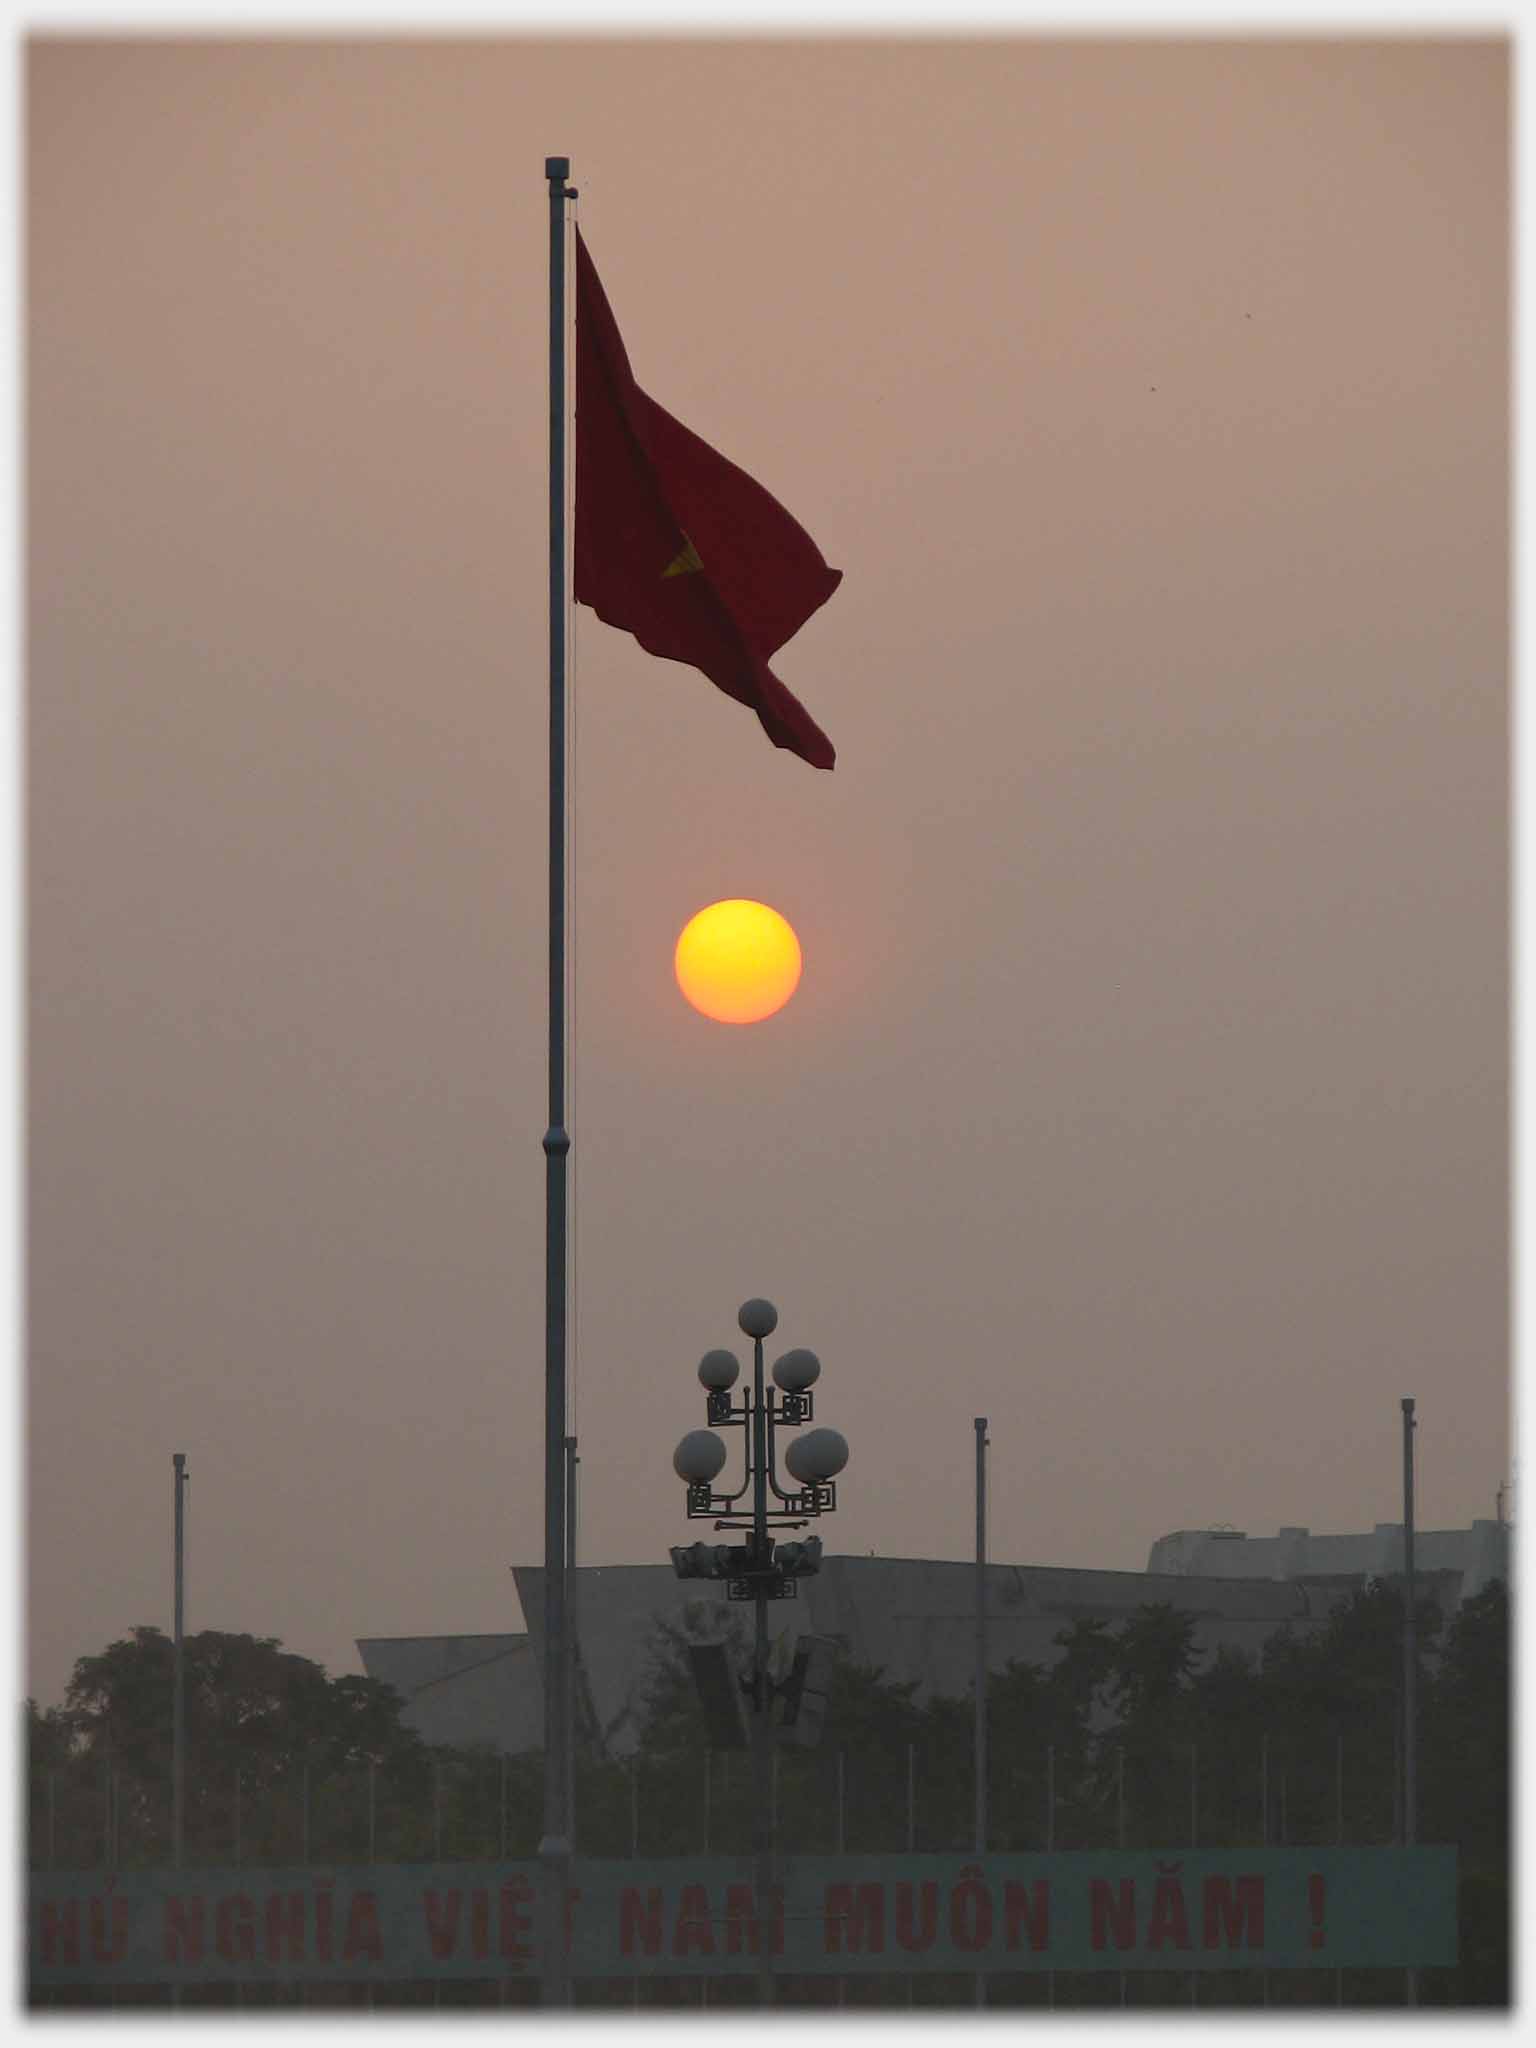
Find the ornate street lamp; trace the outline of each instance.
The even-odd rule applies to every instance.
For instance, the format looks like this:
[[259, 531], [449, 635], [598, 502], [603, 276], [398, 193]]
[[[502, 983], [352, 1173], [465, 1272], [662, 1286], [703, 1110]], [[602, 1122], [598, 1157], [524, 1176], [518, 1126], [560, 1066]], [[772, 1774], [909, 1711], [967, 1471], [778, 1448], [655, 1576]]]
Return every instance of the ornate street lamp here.
[[[793, 1486], [779, 1484], [776, 1432], [812, 1422], [820, 1360], [807, 1348], [790, 1349], [773, 1364], [771, 1388], [765, 1381], [763, 1342], [777, 1327], [778, 1313], [770, 1302], [754, 1297], [739, 1308], [738, 1325], [754, 1342], [753, 1386], [732, 1395], [741, 1370], [735, 1354], [721, 1348], [706, 1352], [698, 1367], [710, 1428], [692, 1430], [678, 1443], [672, 1463], [686, 1485], [689, 1519], [712, 1519], [716, 1530], [744, 1530], [748, 1541], [740, 1545], [697, 1543], [670, 1549], [678, 1577], [724, 1579], [729, 1601], [752, 1601], [756, 1613], [751, 1678], [743, 1684], [750, 1699], [754, 1790], [754, 1849], [759, 1935], [759, 1984], [762, 2003], [771, 1999], [768, 1911], [773, 1844], [769, 1784], [773, 1685], [768, 1672], [767, 1604], [796, 1596], [798, 1579], [820, 1570], [821, 1539], [776, 1543], [772, 1529], [799, 1528], [836, 1508], [836, 1476], [848, 1462], [848, 1444], [839, 1432], [822, 1426], [792, 1439], [784, 1452], [783, 1467]], [[742, 1477], [733, 1491], [717, 1485], [729, 1455], [719, 1428], [741, 1430], [744, 1448]]]

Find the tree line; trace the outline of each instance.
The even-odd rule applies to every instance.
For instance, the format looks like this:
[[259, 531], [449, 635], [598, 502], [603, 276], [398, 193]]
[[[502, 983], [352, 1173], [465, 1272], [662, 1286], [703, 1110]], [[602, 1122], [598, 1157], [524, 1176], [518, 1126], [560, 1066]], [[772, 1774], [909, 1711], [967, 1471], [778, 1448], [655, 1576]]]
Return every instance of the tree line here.
[[[1403, 1604], [1398, 1586], [1382, 1581], [1351, 1592], [1315, 1630], [1280, 1629], [1253, 1659], [1229, 1648], [1201, 1657], [1192, 1614], [1149, 1604], [1117, 1623], [1079, 1617], [1062, 1629], [1051, 1665], [1013, 1660], [988, 1678], [988, 1841], [993, 1850], [1394, 1842], [1402, 1830]], [[185, 1860], [193, 1865], [531, 1856], [542, 1829], [542, 1757], [428, 1745], [404, 1721], [400, 1695], [377, 1679], [336, 1677], [270, 1638], [205, 1631], [185, 1638]], [[974, 1700], [916, 1696], [917, 1686], [845, 1657], [834, 1664], [824, 1739], [817, 1749], [780, 1748], [775, 1767], [776, 1836], [784, 1854], [966, 1850], [974, 1842]], [[1509, 1819], [1509, 1599], [1496, 1581], [1444, 1619], [1431, 1601], [1417, 1607], [1417, 1840], [1457, 1845], [1461, 1872], [1463, 1977], [1488, 2004], [1507, 1999]], [[172, 1643], [159, 1629], [141, 1627], [76, 1665], [61, 1707], [27, 1706], [31, 1860], [35, 1866], [156, 1865], [170, 1860]], [[590, 1855], [747, 1854], [752, 1826], [749, 1757], [710, 1750], [681, 1627], [657, 1624], [633, 1756], [618, 1760], [579, 1736], [575, 1772], [578, 1851]]]

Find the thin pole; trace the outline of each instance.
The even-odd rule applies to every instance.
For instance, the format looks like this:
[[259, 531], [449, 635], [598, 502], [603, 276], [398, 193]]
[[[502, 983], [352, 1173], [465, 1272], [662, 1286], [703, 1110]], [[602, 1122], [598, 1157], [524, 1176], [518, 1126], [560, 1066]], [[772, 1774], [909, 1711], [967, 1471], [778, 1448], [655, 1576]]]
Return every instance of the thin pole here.
[[377, 1833], [376, 1780], [376, 1764], [370, 1759], [367, 1776], [368, 1820], [368, 1862], [376, 1861]]
[[243, 1853], [242, 1828], [242, 1795], [243, 1785], [242, 1772], [237, 1768], [234, 1780], [234, 1860], [236, 1869], [241, 1866]]
[[566, 783], [565, 738], [565, 494], [566, 490], [565, 229], [569, 158], [549, 157], [545, 162], [549, 202], [549, 692], [548, 1123], [543, 1140], [546, 1162], [545, 1424], [544, 1831], [539, 1850], [543, 1868], [543, 2005], [562, 2008], [572, 2001], [562, 1932], [571, 1850], [568, 1802], [565, 1509], [567, 1218], [567, 1165], [571, 1142], [565, 1120], [565, 807]]
[[180, 1452], [173, 1453], [174, 1539], [173, 1637], [174, 1641], [172, 1806], [173, 1866], [180, 1870], [183, 1861], [185, 1770], [184, 1576], [184, 1489], [186, 1478], [186, 1455]]
[[1414, 1498], [1414, 1399], [1405, 1397], [1401, 1403], [1403, 1435], [1404, 1549], [1405, 1596], [1404, 1601], [1403, 1664], [1404, 1730], [1403, 1753], [1404, 1798], [1403, 1807], [1403, 1838], [1405, 1846], [1412, 1846], [1416, 1839], [1417, 1803], [1416, 1742], [1416, 1613]]
[[754, 1335], [753, 1478], [754, 1642], [752, 1717], [754, 1876], [758, 1930], [758, 2003], [765, 2008], [772, 2004], [774, 1995], [769, 1918], [772, 1875], [773, 1831], [768, 1673], [767, 1574], [772, 1556], [767, 1528], [767, 1411], [762, 1337]]
[[577, 1853], [575, 1708], [576, 1678], [580, 1663], [578, 1585], [576, 1573], [577, 1495], [577, 1436], [568, 1434], [564, 1439], [565, 1458], [567, 1617], [568, 1662], [565, 1690], [565, 1725], [568, 1829], [572, 1858]]
[[[629, 1853], [632, 1860], [638, 1857], [639, 1802], [638, 1795], [638, 1779], [639, 1757], [637, 1752], [631, 1759], [629, 1773], [630, 1807], [630, 1844]], [[631, 2007], [638, 2010], [640, 2002], [640, 1976], [638, 1964], [631, 1980]]]
[[[906, 1825], [905, 1836], [906, 1848], [909, 1854], [915, 1849], [916, 1831], [915, 1786], [915, 1745], [909, 1742], [906, 1746]], [[909, 1970], [904, 1973], [905, 2002], [909, 2009], [915, 2005], [915, 1978]]]
[[[909, 1853], [915, 1851], [916, 1831], [916, 1804], [915, 1744], [908, 1743], [906, 1753], [907, 1770], [906, 1775], [906, 1846]], [[909, 1971], [906, 1975], [906, 2001], [909, 2008], [915, 2005], [915, 1978]]]
[[978, 1856], [986, 1853], [988, 1830], [987, 1793], [988, 1786], [987, 1721], [987, 1653], [985, 1599], [986, 1541], [986, 1481], [987, 1417], [975, 1418], [975, 1502], [976, 1524], [974, 1753], [975, 1773], [974, 1845]]
[[[1194, 1848], [1200, 1839], [1200, 1745], [1190, 1742], [1190, 1847]], [[1200, 2001], [1200, 1972], [1190, 1969], [1190, 2005], [1198, 2005]]]
[[[1198, 1786], [1199, 1782], [1198, 1763], [1198, 1744], [1191, 1744], [1190, 1752], [1190, 1844], [1192, 1849], [1198, 1845]], [[1199, 1972], [1190, 1971], [1190, 2006], [1198, 2006]]]
[[[836, 1755], [836, 1849], [839, 1856], [846, 1854], [845, 1767], [845, 1753], [840, 1748]], [[846, 2006], [846, 1976], [840, 1973], [837, 1979], [836, 1999], [838, 2007]]]
[[[986, 1546], [986, 1479], [987, 1417], [974, 1418], [975, 1444], [976, 1572], [975, 1577], [974, 1775], [975, 1779], [974, 1843], [977, 1856], [985, 1856], [988, 1836], [987, 1665], [985, 1598]], [[985, 2005], [985, 1977], [979, 1969], [974, 1975], [973, 1998], [977, 2008]]]
[[1268, 1758], [1269, 1754], [1269, 1736], [1266, 1730], [1261, 1736], [1260, 1759], [1261, 1846], [1268, 1847], [1269, 1838]]
[[[1414, 1551], [1414, 1460], [1415, 1400], [1408, 1396], [1401, 1400], [1403, 1440], [1404, 1530], [1403, 1735], [1403, 1842], [1410, 1847], [1416, 1843], [1417, 1794], [1416, 1693], [1417, 1689], [1415, 1556]], [[1418, 2005], [1418, 1971], [1410, 1966], [1405, 1975], [1407, 2004]]]
[[1403, 1736], [1401, 1702], [1395, 1690], [1392, 1697], [1392, 1741], [1393, 1745], [1391, 1791], [1392, 1806], [1391, 1823], [1391, 1840], [1400, 1847], [1403, 1839]]
[[[1343, 1773], [1344, 1743], [1342, 1731], [1337, 1731], [1335, 1741], [1335, 1832], [1337, 1844], [1342, 1845], [1345, 1839], [1344, 1824], [1344, 1778]], [[1343, 2007], [1343, 1967], [1337, 1967], [1334, 1972], [1335, 2006]]]
[[707, 1746], [704, 1755], [703, 1844], [703, 1853], [708, 1856], [710, 1848], [712, 1792], [712, 1752]]
[[1198, 1839], [1198, 1745], [1191, 1745], [1190, 1752], [1190, 1826], [1191, 1848], [1197, 1847]]
[[[1046, 1834], [1045, 1843], [1047, 1854], [1053, 1853], [1055, 1845], [1055, 1748], [1053, 1743], [1047, 1746], [1046, 1781]], [[1055, 1998], [1055, 1970], [1047, 1971], [1047, 2006], [1054, 2010]]]
[[[1126, 1826], [1126, 1813], [1124, 1767], [1125, 1761], [1123, 1744], [1116, 1747], [1116, 1822], [1117, 1848], [1123, 1851], [1125, 1846]], [[1123, 1968], [1118, 1971], [1119, 2004], [1123, 2007], [1127, 2004], [1127, 1985], [1126, 1974]]]
[[[1260, 1752], [1260, 1824], [1261, 1846], [1267, 1848], [1269, 1844], [1269, 1807], [1268, 1784], [1269, 1734], [1266, 1730], [1261, 1733]], [[1261, 1993], [1262, 2003], [1266, 2008], [1270, 2003], [1270, 1973], [1267, 1967], [1261, 1971]]]

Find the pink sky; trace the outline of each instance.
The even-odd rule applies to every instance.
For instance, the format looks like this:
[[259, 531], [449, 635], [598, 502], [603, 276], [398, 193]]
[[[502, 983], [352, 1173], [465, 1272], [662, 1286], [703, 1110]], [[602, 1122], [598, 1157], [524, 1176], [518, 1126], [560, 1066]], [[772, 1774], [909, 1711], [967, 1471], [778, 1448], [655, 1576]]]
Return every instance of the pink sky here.
[[[1508, 51], [1503, 40], [1065, 40], [34, 40], [26, 63], [29, 1089], [28, 1690], [55, 1700], [74, 1661], [140, 1621], [169, 1626], [171, 1451], [190, 1457], [188, 1625], [268, 1633], [344, 1672], [356, 1637], [520, 1626], [508, 1566], [542, 1554], [546, 154], [570, 155], [584, 229], [644, 388], [781, 496], [846, 580], [774, 664], [839, 749], [832, 776], [770, 748], [748, 711], [582, 612], [576, 617], [576, 1369], [584, 1562], [659, 1561], [687, 1534], [670, 1449], [703, 1415], [693, 1366], [757, 1292], [825, 1363], [817, 1410], [853, 1444], [828, 1551], [963, 1557], [972, 1539], [972, 1417], [991, 1417], [993, 1556], [1015, 1562], [1141, 1569], [1153, 1539], [1180, 1526], [1363, 1528], [1399, 1516], [1399, 1397], [1418, 1399], [1421, 1524], [1485, 1518], [1507, 1473]], [[695, 1015], [670, 979], [675, 934], [702, 903], [736, 893], [773, 902], [801, 934], [805, 979], [780, 1017], [736, 1031]]]

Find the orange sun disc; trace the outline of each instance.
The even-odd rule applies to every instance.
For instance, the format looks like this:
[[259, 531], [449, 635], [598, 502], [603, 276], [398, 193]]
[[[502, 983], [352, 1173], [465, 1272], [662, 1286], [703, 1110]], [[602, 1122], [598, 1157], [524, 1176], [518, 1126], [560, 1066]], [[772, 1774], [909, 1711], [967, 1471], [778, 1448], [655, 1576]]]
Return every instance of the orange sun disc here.
[[711, 904], [694, 915], [684, 927], [675, 946], [674, 969], [681, 992], [700, 1013], [721, 1022], [741, 1024], [762, 1020], [780, 1010], [797, 988], [802, 968], [801, 948], [794, 930], [782, 915], [765, 904], [749, 899], [728, 899]]

